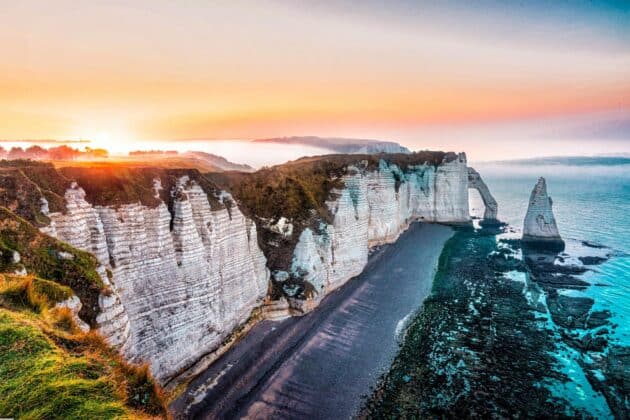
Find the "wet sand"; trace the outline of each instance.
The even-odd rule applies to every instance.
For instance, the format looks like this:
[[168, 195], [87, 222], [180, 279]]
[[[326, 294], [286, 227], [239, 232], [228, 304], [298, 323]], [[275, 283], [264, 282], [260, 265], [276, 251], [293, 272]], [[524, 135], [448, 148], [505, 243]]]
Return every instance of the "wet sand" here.
[[317, 309], [307, 315], [279, 321], [262, 321], [207, 370], [192, 382], [187, 391], [170, 406], [179, 418], [282, 418], [339, 419], [350, 418], [360, 409], [363, 399], [376, 386], [381, 374], [387, 371], [398, 350], [397, 334], [407, 317], [417, 311], [430, 291], [438, 260], [444, 244], [454, 231], [445, 226], [415, 223], [393, 244], [384, 246], [371, 256], [364, 272], [325, 298]]

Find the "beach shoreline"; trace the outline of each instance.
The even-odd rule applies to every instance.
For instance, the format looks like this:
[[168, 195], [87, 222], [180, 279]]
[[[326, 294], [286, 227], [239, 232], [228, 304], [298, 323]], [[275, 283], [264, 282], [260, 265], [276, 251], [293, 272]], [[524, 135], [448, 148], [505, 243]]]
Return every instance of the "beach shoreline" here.
[[372, 254], [364, 271], [325, 298], [317, 309], [306, 315], [278, 321], [262, 321], [203, 373], [190, 383], [187, 389], [170, 407], [176, 416], [183, 418], [221, 418], [282, 416], [318, 418], [350, 418], [360, 410], [363, 400], [378, 383], [379, 379], [389, 368], [398, 351], [398, 344], [406, 319], [410, 319], [430, 293], [439, 257], [446, 242], [454, 233], [450, 227], [434, 224], [414, 223], [395, 243], [383, 246]]

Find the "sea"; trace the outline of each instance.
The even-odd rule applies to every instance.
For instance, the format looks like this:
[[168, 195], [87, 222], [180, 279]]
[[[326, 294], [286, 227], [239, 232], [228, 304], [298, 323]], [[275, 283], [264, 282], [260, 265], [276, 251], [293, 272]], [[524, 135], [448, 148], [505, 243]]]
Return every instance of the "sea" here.
[[[547, 159], [540, 163], [535, 161], [484, 165], [477, 165], [500, 207], [499, 218], [520, 232], [527, 207], [530, 192], [538, 177], [546, 177], [548, 192], [553, 201], [553, 209], [561, 235], [567, 240], [567, 253], [579, 253], [575, 246], [585, 241], [611, 248], [610, 258], [580, 277], [593, 285], [582, 291], [564, 292], [576, 296], [586, 296], [596, 300], [592, 310], [608, 310], [612, 315], [610, 321], [617, 327], [608, 334], [609, 345], [616, 344], [622, 347], [630, 346], [630, 162], [625, 159], [560, 160], [551, 165]], [[556, 356], [571, 381], [555, 384], [554, 392], [595, 417], [602, 418], [613, 417], [603, 395], [592, 389], [577, 363], [582, 356], [561, 346]], [[473, 204], [474, 211], [481, 207], [477, 204]], [[620, 366], [627, 373], [628, 366]]]
[[[630, 158], [547, 158], [538, 160], [471, 164], [482, 176], [499, 205], [498, 218], [507, 225], [497, 228], [481, 228], [477, 220], [472, 228], [459, 228], [443, 249], [432, 292], [415, 318], [410, 322], [398, 356], [374, 393], [368, 398], [361, 416], [367, 418], [488, 417], [575, 418], [630, 418]], [[539, 177], [545, 177], [559, 231], [566, 243], [565, 251], [551, 256], [552, 266], [538, 265], [547, 260], [537, 254], [533, 258], [519, 242], [530, 194]], [[587, 282], [581, 287], [549, 285], [535, 279], [541, 272], [549, 279]], [[471, 189], [470, 206], [472, 216], [483, 216], [483, 204], [477, 192]], [[579, 257], [602, 257], [599, 261], [586, 263]], [[597, 314], [605, 319], [600, 323], [589, 323]]]

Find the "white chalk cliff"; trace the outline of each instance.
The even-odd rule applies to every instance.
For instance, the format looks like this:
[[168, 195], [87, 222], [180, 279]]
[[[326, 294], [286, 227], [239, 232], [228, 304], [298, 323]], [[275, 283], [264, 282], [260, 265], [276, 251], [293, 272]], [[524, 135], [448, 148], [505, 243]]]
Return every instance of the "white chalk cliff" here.
[[[65, 193], [67, 213], [50, 213], [51, 224], [44, 231], [82, 249], [92, 252], [102, 265], [101, 272], [104, 281], [111, 286], [112, 293], [99, 299], [101, 312], [97, 319], [101, 333], [131, 361], [150, 363], [154, 375], [163, 382], [189, 367], [205, 354], [217, 348], [236, 326], [247, 319], [253, 308], [259, 306], [267, 292], [269, 276], [265, 258], [257, 243], [256, 225], [229, 202], [229, 194], [219, 196], [225, 204], [220, 210], [211, 209], [206, 193], [194, 182], [183, 177], [178, 184], [171, 214], [164, 202], [152, 209], [137, 203], [113, 207], [93, 206], [85, 200], [85, 192], [76, 184]], [[156, 195], [161, 186], [156, 179]]]
[[361, 272], [367, 263], [369, 249], [373, 246], [395, 241], [411, 222], [419, 220], [430, 222], [466, 222], [470, 220], [468, 201], [469, 176], [465, 154], [461, 153], [455, 159], [437, 166], [429, 165], [410, 166], [403, 171], [397, 165], [381, 160], [378, 170], [371, 170], [359, 166], [351, 167], [344, 179], [344, 188], [333, 192], [337, 198], [326, 203], [334, 217], [332, 224], [323, 224], [317, 229], [306, 228], [302, 231], [295, 249], [290, 269], [292, 277], [301, 277], [313, 286], [315, 295], [306, 300], [290, 298], [297, 291], [289, 282], [285, 288], [290, 304], [294, 309], [306, 311], [317, 305], [322, 297]]
[[555, 219], [552, 208], [553, 203], [551, 197], [548, 196], [545, 178], [540, 177], [531, 193], [527, 212], [524, 220], [523, 237], [524, 242], [536, 243], [563, 244]]
[[[66, 212], [50, 212], [42, 206], [51, 221], [44, 231], [79, 248], [93, 253], [100, 263], [100, 275], [111, 290], [99, 298], [100, 313], [97, 318], [99, 330], [129, 361], [149, 363], [154, 374], [161, 383], [166, 383], [216, 351], [235, 328], [246, 320], [254, 308], [261, 306], [268, 292], [270, 276], [267, 261], [258, 244], [256, 223], [244, 216], [227, 192], [213, 193], [212, 201], [196, 181], [182, 175], [171, 191], [164, 191], [159, 178], [154, 181], [155, 198], [170, 197], [169, 202], [149, 207], [138, 202], [116, 206], [94, 205], [87, 201], [85, 191], [75, 183], [65, 192]], [[326, 204], [332, 216], [330, 224], [322, 222], [299, 231], [286, 219], [272, 225], [260, 218], [262, 228], [274, 230], [286, 237], [298, 235], [288, 271], [273, 274], [287, 299], [268, 304], [275, 312], [269, 316], [308, 311], [317, 305], [322, 297], [362, 271], [367, 263], [369, 248], [394, 241], [414, 221], [459, 223], [469, 221], [468, 188], [477, 188], [491, 198], [478, 173], [472, 183], [464, 153], [458, 155], [450, 154], [439, 164], [408, 165], [405, 169], [381, 159], [376, 169], [363, 161], [348, 167], [342, 180], [343, 187], [332, 191]], [[300, 293], [297, 279], [312, 286], [306, 299]], [[496, 218], [495, 203], [488, 214]], [[210, 201], [222, 203], [211, 208]]]

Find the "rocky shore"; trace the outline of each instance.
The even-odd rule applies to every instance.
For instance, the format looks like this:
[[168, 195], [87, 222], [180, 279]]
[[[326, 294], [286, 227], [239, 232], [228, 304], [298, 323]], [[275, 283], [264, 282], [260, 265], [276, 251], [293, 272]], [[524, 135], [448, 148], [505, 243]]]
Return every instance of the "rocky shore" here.
[[399, 355], [362, 411], [363, 418], [456, 416], [595, 417], [629, 418], [630, 350], [609, 341], [608, 334], [616, 328], [609, 311], [597, 309], [595, 300], [579, 292], [590, 287], [601, 287], [584, 280], [584, 274], [611, 256], [611, 250], [601, 245], [570, 241], [566, 252], [552, 252], [544, 243], [537, 249], [501, 229], [460, 229], [447, 244], [441, 256], [432, 294], [425, 302], [423, 309], [411, 323]]

